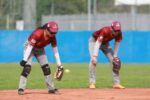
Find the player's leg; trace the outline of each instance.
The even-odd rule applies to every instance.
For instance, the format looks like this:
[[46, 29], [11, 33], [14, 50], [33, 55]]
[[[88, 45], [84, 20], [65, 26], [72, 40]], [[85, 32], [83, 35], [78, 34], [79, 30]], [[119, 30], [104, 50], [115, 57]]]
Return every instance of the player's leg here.
[[[110, 47], [108, 43], [106, 44], [102, 44], [101, 49], [105, 55], [106, 55], [109, 60], [110, 63], [112, 67], [112, 74], [113, 86], [117, 86], [116, 85], [120, 87], [121, 88], [124, 88], [122, 87], [121, 87], [120, 83], [119, 74], [118, 75], [120, 67], [117, 67], [117, 68], [114, 66], [113, 65], [112, 61], [113, 63], [113, 51], [111, 47]], [[115, 72], [114, 70], [115, 67]], [[116, 71], [117, 69], [117, 73]]]
[[95, 88], [96, 80], [96, 65], [92, 64], [92, 60], [91, 62], [92, 56], [94, 49], [95, 42], [93, 37], [92, 36], [89, 40], [89, 50], [90, 56], [91, 60], [90, 58], [89, 69], [89, 85], [90, 83], [89, 88]]
[[45, 81], [49, 91], [49, 93], [55, 93], [57, 91], [54, 86], [54, 84], [52, 80], [51, 74], [51, 70], [48, 64], [48, 60], [46, 55], [45, 52], [44, 48], [40, 49], [36, 49], [36, 51], [35, 55], [37, 59], [41, 66], [45, 79]]
[[32, 59], [33, 53], [30, 54], [32, 55], [30, 55], [28, 60], [26, 64], [23, 68], [20, 78], [18, 92], [18, 94], [23, 95], [24, 93], [25, 87], [26, 89], [27, 79], [28, 75], [30, 74], [31, 68]]

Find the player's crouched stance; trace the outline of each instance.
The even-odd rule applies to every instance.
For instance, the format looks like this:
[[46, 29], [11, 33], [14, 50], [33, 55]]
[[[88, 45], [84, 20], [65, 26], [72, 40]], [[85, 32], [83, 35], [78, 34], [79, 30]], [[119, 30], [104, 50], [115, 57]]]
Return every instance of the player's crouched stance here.
[[[120, 42], [122, 39], [121, 25], [120, 22], [116, 21], [114, 21], [111, 26], [108, 26], [104, 27], [101, 29], [93, 33], [92, 37], [89, 40], [89, 48], [91, 60], [90, 59], [89, 70], [89, 84], [90, 82], [89, 88], [97, 88], [95, 87], [96, 81], [96, 70], [97, 58], [99, 49], [103, 51], [102, 52], [106, 55], [110, 62], [112, 66], [112, 70], [113, 86], [111, 86], [115, 89], [124, 89], [125, 87], [124, 88], [121, 84], [120, 86], [119, 71], [121, 67], [121, 63], [120, 60], [117, 56], [119, 46]], [[115, 39], [114, 52], [112, 49], [109, 45], [109, 41], [113, 40], [111, 39]]]
[[29, 74], [31, 70], [32, 58], [34, 55], [41, 66], [41, 68], [45, 77], [45, 81], [48, 88], [48, 93], [56, 93], [57, 91], [57, 90], [54, 86], [51, 76], [51, 71], [49, 66], [48, 63], [47, 57], [45, 53], [44, 47], [48, 45], [49, 44], [51, 44], [55, 58], [57, 63], [57, 67], [55, 75], [55, 78], [60, 81], [63, 75], [63, 65], [62, 67], [57, 46], [56, 36], [55, 36], [58, 31], [58, 26], [54, 21], [47, 23], [43, 26], [38, 28], [34, 31], [32, 33], [29, 37], [25, 44], [24, 49], [24, 54], [23, 59], [20, 63], [20, 64], [23, 68], [23, 70], [20, 77], [18, 93], [19, 95], [23, 95], [25, 90], [27, 81], [27, 77]]

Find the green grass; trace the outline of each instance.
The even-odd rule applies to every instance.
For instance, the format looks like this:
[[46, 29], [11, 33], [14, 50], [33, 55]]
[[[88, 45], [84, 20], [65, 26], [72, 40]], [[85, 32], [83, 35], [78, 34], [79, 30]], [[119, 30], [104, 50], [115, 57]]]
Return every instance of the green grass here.
[[[150, 88], [150, 65], [148, 64], [139, 64], [141, 65], [135, 64], [123, 64], [122, 67], [120, 74], [121, 83], [125, 86], [131, 88]], [[70, 70], [70, 73], [64, 73], [64, 76], [62, 80], [61, 81], [57, 81], [54, 79], [53, 78], [56, 87], [61, 88], [86, 88], [88, 85], [88, 64], [63, 64], [65, 68]], [[8, 63], [10, 64], [0, 64], [0, 89], [17, 89], [18, 87], [19, 79], [22, 69], [18, 64], [14, 64]], [[112, 84], [111, 67], [108, 65], [110, 64], [101, 64], [97, 65], [97, 84], [96, 84], [98, 88], [110, 88]], [[34, 64], [32, 67], [32, 70], [28, 78], [27, 88], [34, 88], [38, 89], [43, 88], [47, 88], [45, 84], [44, 77], [41, 69], [39, 65], [38, 64]], [[52, 75], [53, 77], [56, 67], [56, 65], [53, 64], [51, 65]]]

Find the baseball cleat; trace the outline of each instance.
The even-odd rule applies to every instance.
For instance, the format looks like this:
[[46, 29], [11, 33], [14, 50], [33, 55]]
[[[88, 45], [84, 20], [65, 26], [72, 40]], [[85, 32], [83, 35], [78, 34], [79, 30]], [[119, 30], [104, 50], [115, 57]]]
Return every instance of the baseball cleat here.
[[114, 89], [125, 89], [125, 87], [119, 84], [116, 84], [111, 87]]
[[19, 90], [18, 88], [18, 94], [20, 95], [24, 95], [24, 90], [20, 88]]
[[58, 89], [52, 89], [54, 90], [49, 90], [48, 93], [52, 94], [56, 94], [58, 91]]
[[96, 88], [95, 84], [90, 84], [89, 87], [91, 89], [95, 89]]

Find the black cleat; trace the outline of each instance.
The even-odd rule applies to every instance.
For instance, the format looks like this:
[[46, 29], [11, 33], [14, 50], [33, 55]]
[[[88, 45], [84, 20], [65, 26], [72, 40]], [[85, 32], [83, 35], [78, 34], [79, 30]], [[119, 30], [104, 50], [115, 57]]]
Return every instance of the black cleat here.
[[58, 93], [58, 89], [52, 89], [54, 90], [49, 90], [48, 93], [53, 94], [54, 94]]
[[18, 89], [18, 94], [20, 95], [24, 95], [24, 89], [20, 89], [22, 88]]

